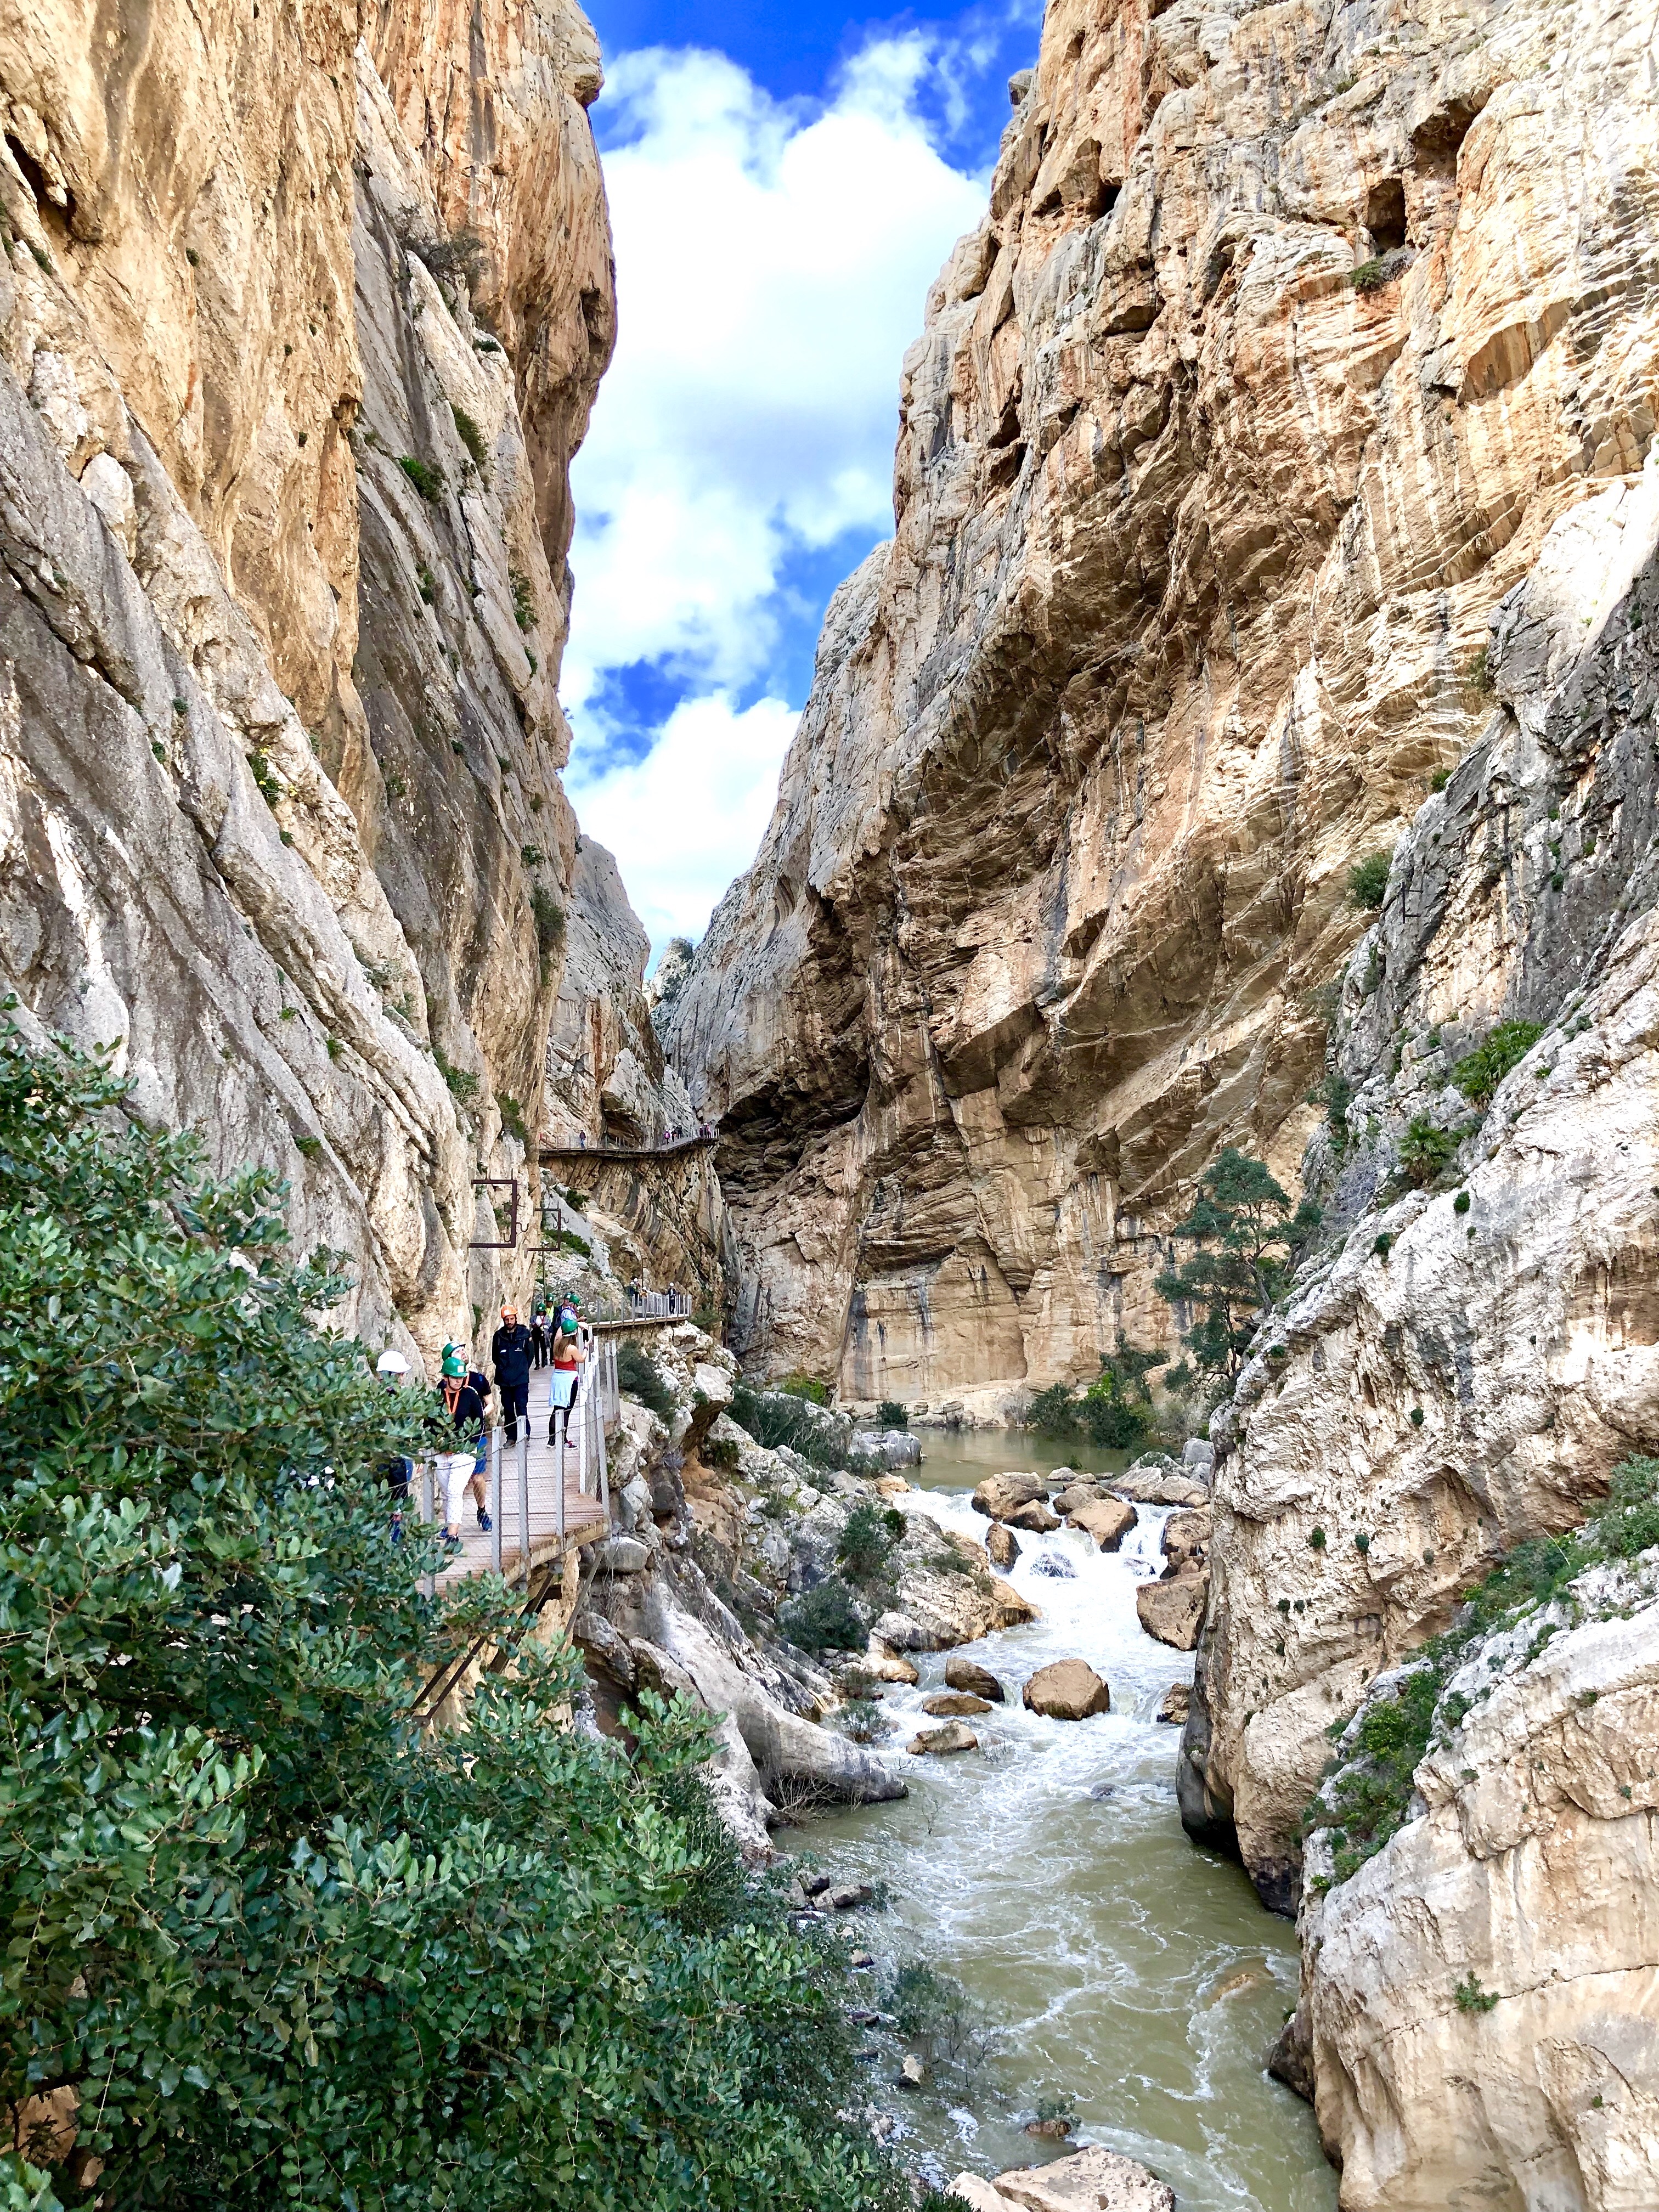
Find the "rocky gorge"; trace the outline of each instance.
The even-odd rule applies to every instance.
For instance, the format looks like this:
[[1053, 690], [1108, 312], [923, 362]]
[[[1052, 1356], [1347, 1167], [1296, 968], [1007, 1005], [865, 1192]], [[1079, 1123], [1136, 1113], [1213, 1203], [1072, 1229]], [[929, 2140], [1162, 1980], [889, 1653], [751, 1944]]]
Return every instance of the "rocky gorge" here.
[[[1655, 10], [1613, 0], [1054, 2], [1012, 103], [984, 218], [941, 271], [902, 374], [893, 535], [836, 593], [762, 850], [665, 984], [611, 856], [583, 835], [562, 787], [571, 461], [611, 349], [617, 296], [591, 106], [603, 84], [597, 40], [568, 0], [420, 12], [10, 14], [0, 37], [0, 981], [24, 1036], [109, 1046], [143, 1122], [198, 1131], [210, 1164], [285, 1177], [297, 1245], [342, 1251], [355, 1279], [339, 1325], [420, 1366], [556, 1262], [603, 1298], [635, 1276], [695, 1285], [705, 1322], [661, 1330], [614, 1443], [615, 1527], [562, 1580], [548, 1620], [582, 1655], [578, 1728], [624, 1743], [647, 1692], [708, 1712], [714, 1796], [752, 1870], [815, 1819], [854, 1853], [931, 1847], [911, 1799], [982, 1820], [984, 1777], [1048, 1762], [1056, 1899], [1115, 1876], [1155, 1931], [1174, 1845], [1195, 1884], [1237, 1857], [1300, 1960], [1272, 2069], [1309, 2100], [1346, 2212], [1650, 2212], [1659, 2201], [1659, 346]], [[1193, 1316], [1156, 1290], [1204, 1170], [1237, 1145], [1321, 1212], [1200, 1434], [1111, 1469], [1036, 1466], [1028, 1433], [996, 1433], [984, 1475], [929, 1492], [850, 1416], [895, 1401], [941, 1461], [960, 1421], [1009, 1420], [1121, 1346], [1176, 1352]], [[1212, 2094], [1208, 2050], [1176, 2092], [1114, 2075], [1111, 2147], [955, 2183], [971, 2206], [1167, 2205], [1156, 2152]], [[1190, 1957], [1145, 2032], [1212, 2012], [1279, 1996], [1267, 1913], [1261, 1967]], [[854, 1864], [790, 1898], [800, 1923], [863, 1910], [878, 1887]], [[1238, 2030], [1210, 2028], [1236, 2096], [1291, 2102]], [[1179, 2189], [1255, 2185], [1183, 2137]], [[1110, 1803], [1157, 1883], [1139, 1896], [1097, 1810]], [[659, 1137], [708, 1121], [718, 1136], [658, 1157]], [[1308, 2179], [1267, 2160], [1274, 2212]], [[950, 1859], [935, 1914], [972, 1880]]]

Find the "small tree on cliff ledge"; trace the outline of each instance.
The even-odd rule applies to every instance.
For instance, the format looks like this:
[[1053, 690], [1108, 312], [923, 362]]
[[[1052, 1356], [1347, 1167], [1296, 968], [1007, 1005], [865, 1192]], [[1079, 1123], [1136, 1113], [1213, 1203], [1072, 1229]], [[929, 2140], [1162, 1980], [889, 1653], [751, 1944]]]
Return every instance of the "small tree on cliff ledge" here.
[[1320, 1210], [1308, 1199], [1295, 1206], [1264, 1164], [1229, 1146], [1204, 1174], [1192, 1212], [1173, 1230], [1172, 1239], [1191, 1241], [1192, 1255], [1157, 1276], [1154, 1289], [1172, 1306], [1187, 1308], [1194, 1317], [1183, 1341], [1198, 1365], [1218, 1378], [1234, 1379], [1260, 1316], [1283, 1291], [1296, 1249], [1320, 1224]]

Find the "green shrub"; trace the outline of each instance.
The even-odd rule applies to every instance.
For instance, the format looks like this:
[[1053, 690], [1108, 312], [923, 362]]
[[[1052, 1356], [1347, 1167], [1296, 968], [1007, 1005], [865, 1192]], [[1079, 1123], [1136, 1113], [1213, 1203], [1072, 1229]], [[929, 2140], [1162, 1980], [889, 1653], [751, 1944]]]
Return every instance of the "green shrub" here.
[[398, 456], [398, 465], [422, 498], [434, 504], [442, 498], [446, 488], [441, 471], [414, 455]]
[[726, 1437], [718, 1438], [710, 1437], [701, 1447], [700, 1455], [705, 1467], [734, 1472], [740, 1466], [740, 1449], [735, 1440]]
[[866, 1696], [850, 1698], [831, 1716], [830, 1724], [854, 1742], [868, 1746], [885, 1741], [894, 1733], [894, 1724], [879, 1703]]
[[530, 902], [537, 934], [539, 969], [542, 983], [547, 983], [551, 961], [562, 945], [565, 933], [565, 916], [563, 909], [556, 898], [538, 882], [531, 888]]
[[1541, 1024], [1512, 1019], [1497, 1025], [1479, 1047], [1457, 1061], [1451, 1073], [1451, 1081], [1471, 1102], [1484, 1109], [1491, 1101], [1500, 1084], [1545, 1033]]
[[666, 1423], [672, 1418], [676, 1402], [658, 1366], [635, 1339], [625, 1338], [618, 1347], [617, 1366], [618, 1387]]
[[1079, 1434], [1077, 1399], [1073, 1390], [1063, 1383], [1054, 1383], [1035, 1395], [1026, 1418], [1026, 1425], [1050, 1440], [1066, 1441]]
[[511, 1136], [527, 1148], [531, 1140], [522, 1109], [516, 1100], [509, 1093], [497, 1092], [495, 1101], [502, 1127]]
[[852, 1510], [836, 1548], [836, 1558], [855, 1583], [867, 1584], [878, 1581], [886, 1571], [893, 1551], [902, 1543], [906, 1528], [905, 1516], [895, 1508], [881, 1509], [870, 1503], [860, 1503]]
[[489, 452], [483, 432], [474, 418], [465, 410], [452, 402], [451, 410], [457, 433], [481, 476], [487, 483], [489, 477]]
[[1454, 1212], [1459, 1215], [1466, 1214], [1471, 1209], [1471, 1194], [1466, 1188], [1458, 1192], [1454, 1200]]
[[921, 2048], [933, 2064], [960, 2067], [981, 2064], [991, 2055], [994, 2042], [980, 2014], [959, 1983], [915, 1959], [898, 1964], [882, 1988], [882, 2008], [891, 2015], [905, 2040]]
[[1455, 1986], [1455, 1996], [1460, 2009], [1468, 2013], [1484, 2014], [1494, 2009], [1498, 2001], [1498, 1996], [1483, 1990], [1476, 1975], [1473, 1972]]
[[1333, 1147], [1340, 1157], [1345, 1153], [1348, 1139], [1347, 1115], [1353, 1096], [1352, 1085], [1341, 1073], [1332, 1071], [1306, 1093], [1307, 1103], [1323, 1105]]
[[886, 1430], [908, 1429], [908, 1407], [897, 1401], [886, 1398], [878, 1403], [876, 1413], [876, 1419], [878, 1425]]
[[1287, 1285], [1297, 1252], [1320, 1223], [1320, 1210], [1307, 1198], [1295, 1206], [1264, 1164], [1229, 1146], [1200, 1176], [1199, 1192], [1189, 1215], [1171, 1231], [1172, 1239], [1191, 1240], [1194, 1249], [1189, 1259], [1156, 1275], [1153, 1286], [1161, 1298], [1194, 1316], [1183, 1339], [1188, 1352], [1202, 1370], [1218, 1379], [1236, 1380], [1259, 1317]]
[[509, 577], [515, 620], [521, 631], [528, 632], [534, 625], [535, 616], [532, 590], [529, 578], [520, 571], [510, 570]]
[[470, 1104], [477, 1097], [480, 1088], [480, 1079], [473, 1073], [456, 1067], [448, 1061], [435, 1041], [431, 1047], [432, 1056], [453, 1097], [463, 1105]]
[[1419, 1189], [1432, 1183], [1453, 1158], [1462, 1140], [1458, 1133], [1440, 1128], [1425, 1115], [1413, 1116], [1400, 1145], [1401, 1171], [1406, 1181]]
[[821, 1407], [829, 1407], [831, 1395], [829, 1386], [821, 1382], [801, 1374], [794, 1374], [785, 1378], [775, 1387], [787, 1395], [800, 1398]]
[[867, 1626], [846, 1583], [833, 1575], [778, 1609], [778, 1626], [789, 1641], [809, 1651], [832, 1650], [863, 1651], [869, 1638]]
[[1353, 904], [1363, 910], [1377, 911], [1383, 904], [1392, 859], [1392, 848], [1374, 852], [1356, 863], [1350, 870], [1347, 885], [1349, 897]]
[[812, 1465], [828, 1469], [845, 1470], [852, 1462], [851, 1454], [841, 1441], [837, 1425], [815, 1419], [807, 1408], [809, 1401], [798, 1395], [777, 1390], [758, 1391], [741, 1382], [734, 1392], [730, 1415], [763, 1446], [771, 1450], [788, 1447]]
[[[579, 1669], [526, 1631], [522, 1600], [478, 1577], [434, 1600], [421, 1591], [438, 1542], [411, 1517], [401, 1545], [389, 1542], [386, 1458], [424, 1449], [427, 1394], [385, 1390], [363, 1346], [309, 1324], [346, 1291], [322, 1261], [294, 1262], [264, 1173], [208, 1182], [193, 1139], [152, 1133], [122, 1114], [126, 1086], [75, 1054], [34, 1057], [12, 1036], [0, 1037], [0, 1659], [6, 1757], [0, 1771], [0, 1901], [10, 1944], [0, 2000], [0, 2091], [9, 2109], [56, 2085], [77, 2100], [74, 2151], [42, 2136], [19, 2143], [52, 2184], [27, 2185], [9, 2147], [0, 2168], [8, 2203], [86, 2203], [82, 2161], [100, 2159], [99, 2197], [121, 2207], [277, 2206], [380, 2212], [464, 2200], [473, 2212], [600, 2212], [621, 2203], [702, 2212], [711, 2174], [734, 2177], [728, 2203], [786, 2212], [896, 2212], [910, 2194], [862, 2127], [836, 2121], [864, 2096], [843, 2009], [850, 1985], [828, 1944], [793, 1932], [778, 1883], [745, 1873], [699, 1771], [714, 1747], [706, 1718], [642, 1696], [629, 1747], [568, 1726]], [[464, 1725], [450, 1732], [410, 1726], [410, 1688], [481, 1637], [513, 1662], [481, 1680]]]
[[1389, 280], [1382, 260], [1379, 258], [1373, 258], [1358, 265], [1350, 272], [1349, 281], [1352, 289], [1362, 295], [1369, 295], [1383, 288]]

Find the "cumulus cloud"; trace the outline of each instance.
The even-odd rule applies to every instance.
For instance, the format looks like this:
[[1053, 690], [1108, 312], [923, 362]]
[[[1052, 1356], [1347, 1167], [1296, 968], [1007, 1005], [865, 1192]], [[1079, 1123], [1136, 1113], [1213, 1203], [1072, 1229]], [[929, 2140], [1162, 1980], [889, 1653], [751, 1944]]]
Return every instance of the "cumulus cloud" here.
[[665, 660], [713, 685], [744, 685], [763, 674], [775, 641], [778, 610], [768, 606], [792, 546], [823, 547], [855, 528], [879, 536], [889, 527], [899, 359], [919, 329], [927, 288], [955, 239], [980, 218], [984, 186], [951, 167], [935, 149], [915, 103], [939, 65], [930, 41], [915, 33], [867, 46], [846, 69], [834, 100], [817, 113], [775, 100], [724, 55], [659, 49], [621, 56], [611, 68], [605, 167], [618, 269], [619, 343], [575, 468], [577, 602], [564, 685], [568, 703], [579, 708], [607, 669]]
[[775, 699], [764, 699], [741, 711], [723, 694], [685, 699], [671, 712], [649, 751], [638, 762], [619, 764], [576, 758], [568, 781], [584, 830], [617, 854], [635, 908], [658, 948], [672, 935], [700, 938], [714, 906], [732, 879], [750, 862], [770, 815], [781, 763], [799, 719], [796, 711]]
[[[600, 118], [617, 265], [619, 342], [573, 474], [577, 511], [574, 622], [562, 686], [578, 740], [569, 783], [585, 823], [617, 851], [631, 896], [658, 940], [671, 931], [697, 936], [726, 882], [753, 857], [795, 709], [781, 696], [783, 644], [818, 617], [787, 584], [788, 564], [851, 549], [848, 568], [891, 527], [891, 473], [900, 360], [921, 327], [926, 290], [956, 239], [981, 216], [985, 187], [940, 153], [963, 60], [925, 34], [913, 32], [871, 42], [846, 67], [827, 103], [779, 102], [723, 54], [654, 48], [614, 59]], [[653, 698], [659, 720], [627, 709], [642, 693]], [[708, 790], [723, 793], [729, 817], [710, 811]], [[701, 851], [679, 853], [695, 820]]]

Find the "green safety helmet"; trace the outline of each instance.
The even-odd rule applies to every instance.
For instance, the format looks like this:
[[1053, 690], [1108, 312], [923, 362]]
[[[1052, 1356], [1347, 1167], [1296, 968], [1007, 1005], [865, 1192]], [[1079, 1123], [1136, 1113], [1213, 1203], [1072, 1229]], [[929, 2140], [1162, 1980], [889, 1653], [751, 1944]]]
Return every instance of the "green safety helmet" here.
[[465, 1364], [451, 1351], [444, 1358], [442, 1364], [442, 1375], [447, 1379], [463, 1379], [466, 1372]]
[[579, 1324], [577, 1316], [574, 1312], [567, 1310], [561, 1316], [561, 1332], [567, 1336], [577, 1334]]

